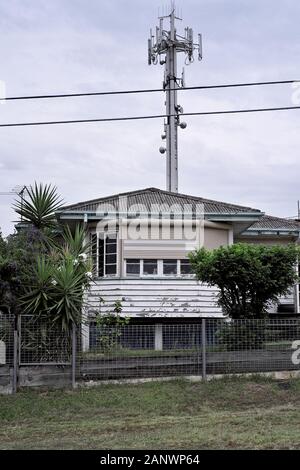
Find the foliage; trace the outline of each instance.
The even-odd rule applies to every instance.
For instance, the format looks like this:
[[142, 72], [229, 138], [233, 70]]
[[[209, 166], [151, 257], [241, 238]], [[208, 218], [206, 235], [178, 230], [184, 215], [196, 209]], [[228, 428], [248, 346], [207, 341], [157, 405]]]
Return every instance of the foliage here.
[[71, 254], [65, 255], [62, 252], [59, 257], [52, 257], [39, 256], [33, 269], [31, 280], [26, 293], [23, 297], [22, 304], [25, 312], [40, 316], [47, 315], [51, 317], [54, 323], [58, 324], [63, 330], [68, 331], [74, 322], [77, 326], [80, 322], [84, 298], [84, 289], [90, 284], [89, 271], [89, 264], [83, 260], [73, 258]]
[[263, 319], [259, 325], [250, 321], [232, 320], [232, 321], [223, 323], [216, 332], [216, 336], [219, 344], [222, 350], [231, 351], [261, 349], [265, 343], [266, 335], [264, 322]]
[[79, 324], [84, 300], [84, 290], [89, 285], [91, 277], [91, 269], [87, 254], [89, 246], [85, 241], [86, 235], [84, 228], [78, 224], [73, 233], [69, 227], [63, 228], [56, 223], [55, 212], [60, 208], [61, 200], [55, 187], [36, 183], [28, 189], [28, 200], [17, 201], [14, 206], [16, 211], [28, 225], [16, 234], [9, 237], [6, 242], [0, 237], [0, 309], [5, 312], [34, 314], [38, 317], [47, 316], [64, 330], [68, 330], [73, 323]]
[[269, 246], [239, 243], [226, 247], [221, 247], [211, 251], [202, 248], [189, 255], [192, 268], [199, 280], [219, 287], [218, 301], [224, 312], [233, 319], [244, 318], [262, 318], [266, 316], [269, 303], [278, 301], [278, 297], [286, 294], [297, 279], [294, 267], [297, 261], [298, 249], [295, 245], [281, 246]]
[[86, 243], [86, 232], [83, 226], [77, 225], [73, 234], [69, 226], [64, 227], [63, 237], [62, 250], [63, 253], [68, 253], [75, 258], [87, 258], [87, 256], [82, 256], [88, 252], [90, 245], [89, 243]]
[[56, 187], [52, 187], [51, 185], [36, 184], [27, 188], [27, 192], [29, 200], [25, 199], [15, 201], [14, 206], [15, 211], [21, 216], [22, 221], [31, 224], [38, 229], [44, 229], [49, 228], [53, 229], [57, 225], [55, 216], [55, 212], [61, 207], [62, 199], [58, 196]]
[[20, 299], [24, 293], [30, 277], [30, 270], [34, 263], [38, 253], [44, 253], [46, 250], [43, 234], [32, 227], [26, 231], [23, 231], [9, 236], [6, 241], [1, 238], [0, 249], [0, 309], [6, 313], [10, 312], [15, 315], [20, 313]]
[[[99, 331], [99, 336], [97, 339], [97, 345], [101, 351], [101, 352], [106, 353], [110, 352], [116, 348], [119, 344], [122, 333], [123, 327], [129, 323], [130, 319], [127, 317], [122, 317], [122, 312], [123, 308], [120, 300], [117, 300], [112, 307], [112, 312], [106, 314], [102, 314], [101, 311], [97, 313], [95, 318], [96, 322], [97, 331]], [[104, 305], [104, 299], [100, 297], [100, 305]]]
[[52, 321], [51, 317], [39, 317], [34, 316], [30, 317], [25, 317], [25, 319], [22, 323], [22, 333], [20, 337], [21, 342], [20, 347], [20, 357], [22, 362], [44, 363], [42, 362], [64, 363], [70, 361], [71, 345], [71, 340], [70, 335], [66, 334], [57, 324]]

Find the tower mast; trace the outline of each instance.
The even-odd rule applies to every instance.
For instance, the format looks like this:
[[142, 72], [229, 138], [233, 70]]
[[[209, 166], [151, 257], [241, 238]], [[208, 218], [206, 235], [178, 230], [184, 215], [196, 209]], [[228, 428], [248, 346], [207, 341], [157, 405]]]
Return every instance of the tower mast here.
[[[164, 123], [164, 132], [161, 139], [166, 140], [166, 146], [159, 149], [162, 154], [166, 153], [166, 190], [174, 192], [178, 192], [178, 125], [183, 129], [187, 126], [185, 122], [180, 122], [179, 114], [183, 112], [183, 108], [177, 103], [177, 89], [185, 86], [184, 81], [184, 70], [181, 78], [177, 78], [177, 53], [182, 52], [186, 54], [185, 64], [187, 65], [194, 61], [193, 51], [198, 50], [198, 59], [202, 60], [202, 42], [200, 33], [198, 36], [198, 43], [193, 43], [193, 31], [190, 27], [185, 28], [185, 36], [183, 37], [177, 34], [175, 26], [175, 20], [182, 20], [176, 15], [174, 3], [171, 5], [171, 14], [159, 17], [159, 26], [157, 27], [155, 37], [150, 30], [150, 38], [148, 41], [148, 65], [160, 63], [160, 65], [165, 65], [165, 69], [163, 87], [166, 93], [166, 120]], [[164, 30], [163, 25], [165, 19], [169, 19], [169, 30]]]

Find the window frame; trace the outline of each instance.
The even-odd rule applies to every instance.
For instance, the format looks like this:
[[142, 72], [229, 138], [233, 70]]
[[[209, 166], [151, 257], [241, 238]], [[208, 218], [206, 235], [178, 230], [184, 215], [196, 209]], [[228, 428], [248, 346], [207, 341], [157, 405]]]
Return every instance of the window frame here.
[[[141, 276], [142, 262], [143, 260], [135, 258], [124, 259], [125, 262], [124, 271], [126, 277], [132, 277], [134, 278], [139, 277]], [[135, 263], [139, 265], [139, 271], [136, 275], [136, 273], [128, 273], [127, 270], [127, 262], [134, 261], [132, 260], [136, 260], [139, 262]]]
[[[141, 268], [142, 276], [145, 277], [158, 277], [160, 276], [160, 272], [159, 263], [160, 260], [156, 259], [148, 258], [150, 259], [142, 259], [142, 264]], [[156, 261], [157, 271], [157, 273], [149, 273], [149, 274], [144, 272], [144, 262], [146, 261]]]
[[[175, 258], [169, 259], [156, 259], [157, 265], [157, 274], [150, 274], [144, 273], [144, 262], [151, 259], [143, 258], [140, 259], [136, 258], [125, 258], [123, 266], [124, 266], [124, 273], [125, 277], [132, 278], [138, 278], [136, 277], [145, 278], [151, 278], [149, 277], [158, 278], [185, 278], [189, 277], [194, 278], [196, 274], [192, 273], [182, 273], [181, 268], [181, 261], [189, 261], [186, 259], [176, 259], [177, 263], [177, 274], [164, 274], [163, 267], [164, 261], [175, 261]], [[132, 260], [139, 260], [140, 264], [139, 274], [135, 274], [127, 273], [127, 262]], [[155, 258], [151, 258], [152, 261]]]
[[[96, 257], [96, 266], [93, 265], [93, 271], [95, 271], [95, 278], [116, 277], [119, 275], [119, 248], [118, 243], [119, 239], [117, 231], [106, 231], [104, 232], [90, 232], [90, 239], [91, 241], [96, 234], [96, 251], [93, 252], [93, 246], [91, 246], [91, 250], [92, 262]], [[106, 263], [106, 254], [111, 255], [116, 255], [116, 272], [113, 274], [106, 274], [106, 265], [114, 266], [114, 263]], [[106, 253], [106, 239], [115, 234], [116, 246], [116, 253]], [[100, 237], [104, 241], [103, 248], [103, 275], [99, 275], [99, 241]]]
[[186, 258], [178, 260], [180, 261], [179, 272], [180, 277], [195, 277], [195, 274], [193, 272], [187, 273], [183, 273], [181, 269], [181, 262], [183, 261], [187, 262], [190, 261]]
[[[179, 275], [179, 271], [178, 267], [179, 267], [178, 259], [162, 259], [162, 276], [165, 277], [178, 277]], [[167, 262], [171, 262], [171, 261], [176, 263], [176, 273], [164, 273], [164, 263]]]

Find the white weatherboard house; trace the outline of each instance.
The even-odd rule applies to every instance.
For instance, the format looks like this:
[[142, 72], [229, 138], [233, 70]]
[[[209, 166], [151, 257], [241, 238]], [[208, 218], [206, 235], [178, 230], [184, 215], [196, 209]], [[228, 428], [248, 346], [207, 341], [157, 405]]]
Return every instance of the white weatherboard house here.
[[[217, 290], [197, 281], [191, 273], [187, 255], [191, 251], [201, 246], [211, 249], [242, 241], [250, 243], [277, 244], [298, 243], [300, 228], [299, 222], [264, 215], [260, 210], [233, 204], [152, 188], [148, 188], [66, 206], [57, 213], [58, 220], [73, 227], [77, 224], [85, 224], [92, 245], [91, 254], [93, 262], [94, 280], [88, 293], [89, 315], [99, 309], [101, 297], [101, 313], [111, 312], [114, 301], [120, 300], [123, 308], [122, 315], [131, 317], [133, 323], [190, 323], [205, 317], [221, 317], [222, 313], [216, 302]], [[292, 315], [299, 312], [299, 293], [298, 285], [291, 290], [291, 294], [270, 310], [274, 314]], [[183, 225], [189, 229], [182, 231]]]

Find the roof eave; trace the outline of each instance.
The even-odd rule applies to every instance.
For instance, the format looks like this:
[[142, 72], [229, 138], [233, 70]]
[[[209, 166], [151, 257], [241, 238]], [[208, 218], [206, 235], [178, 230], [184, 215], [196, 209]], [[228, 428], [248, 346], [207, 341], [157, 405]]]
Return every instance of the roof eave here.
[[[131, 214], [127, 212], [122, 213], [120, 212], [101, 212], [79, 211], [58, 211], [56, 214], [57, 218], [61, 220], [100, 220], [104, 217], [136, 217], [136, 214], [133, 213]], [[205, 219], [213, 221], [220, 222], [224, 221], [229, 222], [241, 221], [252, 222], [257, 221], [265, 214], [261, 212], [253, 213], [242, 212], [237, 214], [229, 213], [205, 213], [204, 216]], [[146, 212], [144, 213], [138, 215], [148, 216], [163, 215], [165, 214], [154, 214], [150, 212]], [[195, 219], [199, 219], [199, 213], [198, 216], [194, 217]]]
[[295, 229], [296, 230], [284, 229], [257, 229], [253, 230], [247, 230], [243, 232], [242, 232], [241, 236], [252, 236], [265, 235], [265, 236], [269, 235], [274, 236], [274, 235], [291, 236], [300, 236], [300, 228], [299, 230]]

